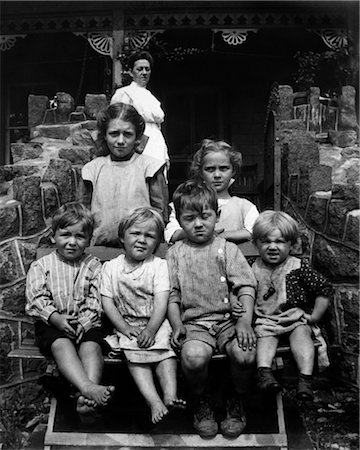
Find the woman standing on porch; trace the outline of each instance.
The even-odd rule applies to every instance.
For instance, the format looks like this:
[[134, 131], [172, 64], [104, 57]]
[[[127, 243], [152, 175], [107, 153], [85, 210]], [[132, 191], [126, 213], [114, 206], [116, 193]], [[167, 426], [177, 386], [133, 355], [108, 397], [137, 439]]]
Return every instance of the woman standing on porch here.
[[[146, 124], [144, 134], [148, 139], [143, 148], [143, 153], [159, 159], [169, 167], [169, 157], [166, 143], [161, 131], [161, 124], [164, 120], [164, 112], [161, 107], [160, 103], [152, 93], [147, 89], [147, 85], [150, 79], [153, 63], [153, 59], [150, 53], [140, 50], [130, 56], [129, 61], [129, 66], [133, 80], [130, 85], [117, 89], [111, 100], [111, 104], [119, 102], [132, 105], [144, 119]], [[141, 150], [141, 144], [140, 146], [137, 151]]]

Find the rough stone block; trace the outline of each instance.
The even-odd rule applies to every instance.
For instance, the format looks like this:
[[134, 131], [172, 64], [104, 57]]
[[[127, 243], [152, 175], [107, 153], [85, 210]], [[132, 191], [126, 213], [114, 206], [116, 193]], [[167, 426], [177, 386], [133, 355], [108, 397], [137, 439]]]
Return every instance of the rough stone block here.
[[357, 284], [359, 277], [359, 252], [345, 246], [340, 243], [329, 241], [320, 235], [316, 235], [313, 244], [313, 263], [314, 267], [330, 279], [332, 283], [339, 281]]
[[0, 285], [4, 285], [8, 283], [16, 282], [18, 280], [22, 279], [25, 275], [22, 268], [21, 263], [19, 259], [19, 255], [16, 248], [16, 245], [14, 241], [11, 241], [5, 244], [0, 245]]
[[344, 241], [348, 241], [356, 245], [359, 245], [360, 227], [360, 209], [356, 209], [347, 213], [347, 218], [346, 216], [344, 235]]
[[320, 98], [319, 100], [320, 93], [320, 89], [317, 87], [310, 87], [309, 98], [310, 109], [309, 116], [309, 131], [316, 132], [314, 133], [319, 133], [320, 131], [321, 114], [320, 113]]
[[44, 205], [44, 217], [50, 226], [51, 218], [55, 212], [61, 205], [60, 198], [57, 187], [53, 183], [49, 182], [42, 182], [41, 186], [43, 197]]
[[14, 163], [24, 160], [34, 159], [39, 158], [43, 151], [41, 144], [34, 142], [34, 143], [31, 142], [27, 143], [11, 143], [11, 152]]
[[328, 219], [326, 231], [326, 234], [330, 236], [341, 240], [344, 232], [345, 221], [348, 210], [347, 206], [344, 201], [336, 199], [332, 199], [329, 204], [328, 209]]
[[23, 230], [22, 235], [27, 236], [35, 233], [45, 228], [45, 224], [43, 220], [40, 184], [41, 179], [37, 176], [28, 176], [24, 177], [18, 177], [13, 180], [13, 197], [22, 203], [22, 214], [23, 212], [22, 222]]
[[342, 130], [357, 129], [357, 122], [355, 101], [356, 89], [352, 86], [342, 86], [342, 93], [339, 99], [339, 129]]
[[108, 105], [108, 102], [106, 98], [105, 94], [86, 94], [85, 99], [85, 112], [88, 117], [92, 119], [96, 119], [98, 113], [102, 110], [106, 109]]
[[280, 85], [279, 87], [280, 109], [280, 113], [281, 115], [280, 120], [289, 120], [293, 119], [293, 90], [291, 86], [287, 85]]
[[[281, 126], [281, 130], [289, 129], [290, 130], [302, 131], [306, 131], [306, 123], [302, 120], [298, 120], [298, 119], [296, 116], [294, 120], [285, 120], [281, 121], [280, 128]], [[301, 106], [305, 106], [307, 105], [303, 105]]]
[[301, 122], [301, 123], [306, 131], [306, 125], [308, 121], [309, 109], [309, 105], [305, 104], [301, 104], [301, 105], [294, 106], [294, 119], [297, 119], [297, 121]]
[[2, 304], [2, 311], [8, 313], [17, 315], [21, 315], [25, 314], [25, 305], [26, 301], [25, 294], [26, 281], [27, 280], [23, 279], [12, 286], [6, 288], [2, 288], [0, 292], [0, 304]]
[[339, 331], [342, 335], [344, 332], [358, 334], [359, 330], [359, 291], [357, 286], [340, 286], [335, 288], [335, 303], [338, 309], [337, 314], [340, 320], [339, 327]]
[[59, 158], [67, 160], [74, 164], [80, 165], [84, 165], [90, 161], [93, 157], [94, 147], [81, 145], [77, 145], [70, 148], [64, 148], [59, 150]]
[[63, 92], [57, 92], [56, 95], [57, 99], [57, 103], [56, 116], [57, 123], [68, 122], [69, 118], [71, 112], [73, 112], [75, 108], [75, 104], [74, 99], [70, 94]]
[[97, 121], [95, 120], [88, 120], [86, 121], [81, 123], [81, 127], [90, 131], [97, 130]]
[[322, 105], [321, 124], [321, 131], [324, 132], [332, 130], [336, 130], [337, 126], [338, 118], [338, 108], [336, 107], [330, 106], [326, 106]]
[[94, 147], [95, 145], [94, 141], [91, 134], [91, 131], [87, 129], [79, 129], [81, 130], [77, 130], [67, 139], [72, 142], [73, 145], [78, 146], [89, 146]]
[[334, 184], [332, 190], [332, 199], [338, 199], [343, 200], [348, 210], [355, 209], [359, 209], [360, 193], [360, 185], [348, 184]]
[[58, 190], [61, 204], [66, 203], [75, 199], [75, 186], [73, 173], [71, 164], [69, 161], [61, 159], [50, 159], [50, 161], [46, 171], [43, 176], [42, 182], [51, 182], [55, 184]]
[[47, 108], [49, 100], [47, 96], [43, 95], [34, 95], [30, 94], [28, 97], [28, 126], [32, 128], [42, 123], [44, 116], [45, 111]]
[[332, 171], [331, 167], [324, 165], [319, 165], [310, 170], [309, 191], [312, 193], [319, 191], [327, 191], [331, 190], [332, 186]]
[[81, 129], [81, 123], [62, 123], [64, 124], [44, 125], [40, 125], [35, 128], [34, 133], [34, 137], [37, 142], [39, 137], [51, 138], [52, 139], [65, 140], [76, 130]]
[[13, 363], [7, 356], [12, 347], [11, 346], [12, 341], [13, 343], [13, 338], [14, 332], [9, 324], [2, 321], [0, 324], [0, 384], [6, 383], [10, 377], [14, 372]]
[[347, 353], [343, 353], [339, 362], [337, 366], [339, 370], [339, 378], [343, 380], [347, 380], [353, 384], [359, 386], [359, 358], [357, 354], [352, 355]]
[[330, 142], [334, 145], [342, 148], [354, 146], [358, 141], [357, 135], [356, 131], [352, 130], [332, 131], [330, 130], [328, 134]]
[[360, 158], [360, 148], [357, 146], [351, 146], [349, 147], [345, 147], [342, 151], [341, 149], [341, 154], [342, 158], [346, 159], [351, 158]]
[[1, 225], [0, 230], [0, 241], [7, 239], [11, 237], [17, 236], [21, 234], [20, 225], [21, 203], [11, 199], [7, 196], [3, 197], [0, 197], [0, 221]]
[[314, 193], [309, 196], [305, 217], [306, 222], [313, 228], [318, 231], [323, 232], [325, 228], [326, 224], [327, 210], [328, 205], [331, 198], [331, 191], [323, 192], [319, 191]]
[[36, 259], [36, 255], [38, 244], [39, 237], [35, 237], [35, 238], [28, 239], [22, 240], [24, 239], [19, 239], [17, 240], [18, 246], [22, 260], [23, 265], [25, 270], [25, 272], [27, 272], [32, 262]]

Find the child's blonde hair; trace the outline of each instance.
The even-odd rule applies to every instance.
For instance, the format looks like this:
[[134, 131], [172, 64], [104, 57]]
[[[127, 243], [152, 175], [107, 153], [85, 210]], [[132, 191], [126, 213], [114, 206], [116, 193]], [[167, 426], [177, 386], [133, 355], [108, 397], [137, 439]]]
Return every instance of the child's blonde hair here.
[[78, 202], [70, 202], [61, 206], [54, 214], [52, 218], [52, 223], [51, 227], [54, 235], [58, 229], [62, 229], [66, 227], [74, 225], [80, 222], [83, 227], [83, 231], [87, 233], [90, 238], [92, 237], [94, 226], [94, 221], [93, 214], [82, 204]]
[[227, 154], [229, 158], [231, 164], [236, 174], [240, 171], [242, 164], [242, 157], [241, 153], [234, 150], [231, 145], [222, 140], [218, 140], [204, 139], [201, 143], [200, 149], [194, 154], [191, 164], [189, 174], [190, 178], [198, 180], [203, 180], [201, 173], [204, 157], [211, 152], [223, 152]]
[[256, 220], [253, 227], [252, 234], [254, 244], [258, 240], [262, 239], [269, 235], [274, 229], [278, 229], [286, 241], [290, 241], [292, 245], [296, 243], [299, 233], [299, 228], [298, 224], [291, 216], [284, 212], [280, 211], [266, 210], [261, 213]]
[[177, 219], [179, 220], [182, 210], [189, 209], [197, 211], [201, 213], [206, 205], [215, 211], [216, 215], [218, 212], [218, 203], [216, 191], [210, 186], [203, 182], [199, 182], [195, 180], [188, 180], [178, 186], [173, 195], [173, 202]]
[[121, 220], [118, 229], [118, 236], [120, 240], [120, 244], [123, 248], [122, 240], [124, 239], [125, 231], [136, 223], [141, 223], [146, 221], [151, 220], [155, 223], [157, 230], [157, 242], [156, 249], [159, 246], [163, 238], [164, 229], [165, 227], [164, 222], [161, 216], [155, 209], [148, 207], [140, 207], [135, 209], [128, 215]]

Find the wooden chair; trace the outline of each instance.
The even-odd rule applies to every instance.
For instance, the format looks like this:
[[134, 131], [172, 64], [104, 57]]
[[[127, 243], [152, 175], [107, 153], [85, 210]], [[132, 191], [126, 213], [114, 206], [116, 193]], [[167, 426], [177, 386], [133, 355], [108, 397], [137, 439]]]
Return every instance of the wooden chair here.
[[231, 193], [237, 196], [246, 198], [251, 201], [260, 209], [260, 201], [258, 187], [258, 181], [257, 172], [258, 168], [257, 164], [242, 166], [240, 173], [235, 181], [231, 186]]

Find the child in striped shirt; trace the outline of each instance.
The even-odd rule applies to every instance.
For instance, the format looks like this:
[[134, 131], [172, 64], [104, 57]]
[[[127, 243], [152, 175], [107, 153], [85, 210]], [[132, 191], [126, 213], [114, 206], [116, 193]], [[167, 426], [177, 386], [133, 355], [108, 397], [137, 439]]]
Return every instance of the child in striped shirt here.
[[32, 263], [27, 275], [26, 290], [27, 301], [25, 311], [35, 318], [35, 336], [42, 355], [53, 357], [61, 373], [78, 391], [76, 407], [82, 421], [90, 422], [94, 420], [97, 406], [104, 405], [108, 402], [114, 389], [112, 386], [104, 386], [100, 384], [103, 367], [101, 321], [102, 308], [99, 291], [101, 264], [98, 259], [84, 252], [92, 236], [94, 223], [92, 214], [82, 204], [74, 202], [59, 207], [52, 220], [52, 229], [56, 250]]

